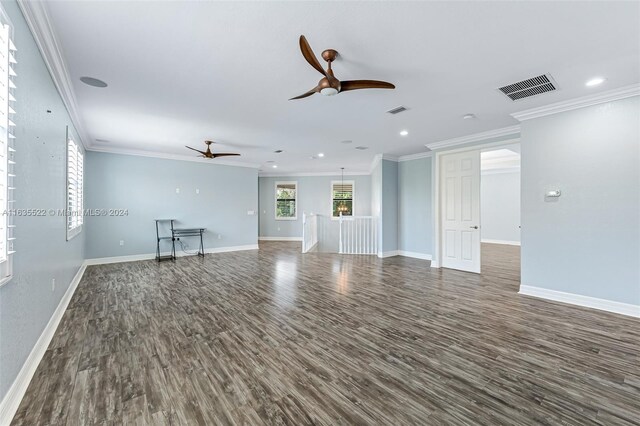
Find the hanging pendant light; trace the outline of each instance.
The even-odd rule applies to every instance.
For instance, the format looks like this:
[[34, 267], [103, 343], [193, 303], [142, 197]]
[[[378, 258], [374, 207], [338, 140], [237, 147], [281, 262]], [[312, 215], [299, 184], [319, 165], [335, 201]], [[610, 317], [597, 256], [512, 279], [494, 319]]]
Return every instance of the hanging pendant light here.
[[[342, 215], [348, 211], [348, 208], [344, 200], [342, 201], [341, 201], [337, 208], [338, 214]], [[341, 182], [340, 195], [344, 197], [344, 167], [342, 167], [341, 170]]]

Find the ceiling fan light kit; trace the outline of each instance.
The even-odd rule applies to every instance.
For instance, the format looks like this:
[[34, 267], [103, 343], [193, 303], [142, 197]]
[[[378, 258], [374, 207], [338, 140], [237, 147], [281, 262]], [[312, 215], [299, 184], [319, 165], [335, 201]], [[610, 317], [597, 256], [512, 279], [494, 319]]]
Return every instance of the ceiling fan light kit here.
[[332, 96], [338, 94], [338, 90], [334, 88], [330, 87], [328, 87], [320, 90], [320, 93], [325, 96]]

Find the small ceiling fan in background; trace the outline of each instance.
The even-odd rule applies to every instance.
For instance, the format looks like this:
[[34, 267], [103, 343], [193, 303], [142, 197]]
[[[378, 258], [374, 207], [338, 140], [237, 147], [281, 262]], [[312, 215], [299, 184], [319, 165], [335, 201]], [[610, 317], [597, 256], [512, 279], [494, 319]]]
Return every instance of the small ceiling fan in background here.
[[331, 96], [346, 91], [364, 89], [395, 89], [394, 85], [388, 82], [373, 80], [362, 80], [340, 81], [335, 77], [332, 68], [332, 62], [336, 59], [338, 52], [333, 49], [327, 49], [322, 52], [322, 57], [328, 64], [328, 69], [324, 70], [318, 61], [304, 35], [301, 35], [299, 41], [302, 54], [306, 60], [310, 65], [324, 76], [319, 82], [317, 86], [309, 91], [290, 100], [305, 98], [316, 93], [320, 93], [326, 96]]
[[234, 153], [214, 153], [212, 152], [210, 147], [212, 143], [215, 143], [213, 141], [208, 140], [204, 141], [207, 146], [207, 147], [206, 151], [201, 151], [197, 149], [187, 146], [185, 147], [187, 148], [197, 152], [201, 154], [202, 157], [211, 159], [219, 157], [228, 156], [240, 156], [240, 154]]

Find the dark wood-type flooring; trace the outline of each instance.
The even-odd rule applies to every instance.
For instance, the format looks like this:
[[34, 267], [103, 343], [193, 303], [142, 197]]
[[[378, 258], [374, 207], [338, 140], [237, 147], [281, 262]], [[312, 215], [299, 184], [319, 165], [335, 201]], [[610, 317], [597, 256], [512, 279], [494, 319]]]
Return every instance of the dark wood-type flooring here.
[[88, 268], [14, 418], [14, 425], [146, 424], [163, 425], [289, 424], [467, 425], [594, 424], [621, 425], [640, 424], [640, 320], [519, 295], [519, 248], [483, 244], [483, 275], [429, 268], [426, 261], [401, 257], [386, 258], [315, 253], [301, 255], [297, 243], [263, 243], [260, 250], [181, 258], [174, 263], [149, 261], [93, 266]]

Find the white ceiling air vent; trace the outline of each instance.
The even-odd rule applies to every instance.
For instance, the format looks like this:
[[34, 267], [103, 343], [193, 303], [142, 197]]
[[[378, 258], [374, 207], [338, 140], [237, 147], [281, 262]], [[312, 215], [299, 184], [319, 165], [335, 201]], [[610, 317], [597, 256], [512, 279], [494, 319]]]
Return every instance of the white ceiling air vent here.
[[544, 74], [539, 76], [531, 78], [504, 86], [497, 89], [514, 101], [548, 92], [557, 90], [557, 86], [552, 77], [548, 74]]
[[398, 114], [407, 110], [407, 108], [403, 106], [398, 106], [387, 111], [387, 113], [391, 114], [393, 115]]

